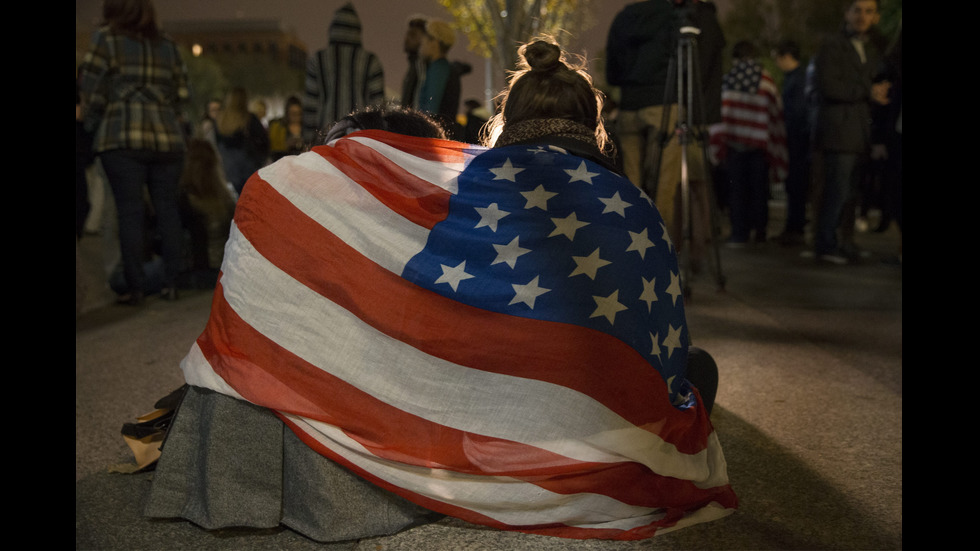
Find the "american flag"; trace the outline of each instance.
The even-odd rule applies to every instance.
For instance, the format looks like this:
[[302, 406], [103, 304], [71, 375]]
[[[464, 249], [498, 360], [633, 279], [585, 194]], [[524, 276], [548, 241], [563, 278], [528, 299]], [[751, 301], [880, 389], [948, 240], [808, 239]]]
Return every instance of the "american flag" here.
[[363, 131], [263, 168], [249, 181], [239, 201], [208, 325], [181, 365], [187, 382], [271, 408], [311, 447], [368, 480], [432, 510], [491, 527], [572, 538], [637, 539], [727, 515], [737, 507], [720, 444], [697, 393], [683, 378], [689, 339], [674, 252], [657, 211], [643, 193], [624, 178], [557, 148], [512, 146], [488, 150], [455, 142], [412, 138], [379, 131]]
[[748, 148], [765, 151], [770, 171], [770, 180], [777, 183], [785, 181], [788, 168], [788, 156], [783, 108], [779, 90], [768, 71], [755, 60], [741, 60], [724, 76], [722, 94], [722, 122], [711, 129], [711, 150], [715, 158], [724, 158], [726, 148], [733, 144]]

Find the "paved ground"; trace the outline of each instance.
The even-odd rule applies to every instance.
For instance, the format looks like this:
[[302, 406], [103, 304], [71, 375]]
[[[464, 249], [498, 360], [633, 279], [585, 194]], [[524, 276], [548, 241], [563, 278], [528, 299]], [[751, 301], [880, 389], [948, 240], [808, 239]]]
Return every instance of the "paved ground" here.
[[76, 305], [76, 549], [348, 549], [357, 551], [434, 550], [859, 549], [902, 549], [902, 267], [887, 262], [898, 250], [900, 239], [894, 227], [888, 233], [859, 233], [858, 240], [869, 256], [854, 266], [822, 265], [800, 256], [800, 250], [772, 245], [721, 251], [726, 290], [719, 293], [710, 274], [695, 280], [687, 312], [694, 343], [712, 353], [720, 367], [721, 381], [713, 416], [729, 465], [729, 474], [742, 506], [731, 517], [640, 542], [625, 543], [569, 541], [487, 530], [450, 519], [393, 536], [324, 546], [289, 531], [208, 533], [186, 522], [148, 521], [139, 515], [151, 475], [110, 474], [108, 467], [133, 460], [119, 433], [120, 425], [149, 410], [156, 399], [183, 382], [177, 364], [202, 329], [208, 316], [210, 292], [185, 292], [177, 303], [150, 300], [139, 309], [106, 304], [101, 239], [87, 236], [77, 247], [77, 287], [85, 291]]

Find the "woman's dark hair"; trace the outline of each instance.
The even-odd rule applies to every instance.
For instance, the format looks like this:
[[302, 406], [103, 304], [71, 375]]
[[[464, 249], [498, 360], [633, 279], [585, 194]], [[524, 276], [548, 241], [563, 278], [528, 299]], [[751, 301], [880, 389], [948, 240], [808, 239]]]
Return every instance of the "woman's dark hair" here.
[[113, 31], [131, 36], [138, 39], [156, 39], [161, 35], [157, 24], [155, 8], [151, 0], [104, 0], [103, 9], [104, 24], [110, 27]]
[[504, 125], [537, 119], [566, 119], [582, 124], [595, 131], [597, 145], [604, 150], [609, 142], [600, 116], [604, 97], [593, 85], [591, 76], [586, 72], [582, 62], [573, 63], [553, 39], [544, 36], [521, 47], [518, 52], [521, 59], [518, 70], [512, 73], [508, 90], [501, 94], [501, 109], [485, 127], [484, 142], [491, 146]]
[[389, 104], [370, 107], [354, 112], [335, 123], [316, 145], [322, 145], [356, 131], [371, 129], [388, 131], [399, 134], [423, 138], [446, 139], [446, 135], [443, 129], [434, 119], [419, 111], [401, 107], [396, 104]]
[[220, 115], [216, 122], [216, 126], [218, 133], [226, 136], [232, 136], [238, 131], [243, 129], [247, 126], [250, 115], [248, 108], [248, 94], [246, 88], [239, 86], [235, 86], [229, 90]]
[[302, 107], [302, 101], [296, 95], [288, 97], [285, 103], [285, 111], [287, 112], [290, 107], [294, 105]]
[[789, 39], [784, 39], [777, 44], [775, 51], [777, 55], [789, 55], [796, 60], [801, 60], [801, 50], [799, 45], [796, 41]]
[[180, 186], [182, 190], [190, 199], [195, 209], [206, 213], [211, 216], [220, 217], [229, 214], [234, 208], [234, 202], [227, 189], [221, 170], [221, 161], [215, 148], [209, 141], [198, 138], [190, 138], [188, 142], [184, 165], [180, 180]]
[[758, 57], [758, 49], [752, 41], [743, 40], [738, 42], [733, 46], [732, 57], [736, 60], [752, 59]]

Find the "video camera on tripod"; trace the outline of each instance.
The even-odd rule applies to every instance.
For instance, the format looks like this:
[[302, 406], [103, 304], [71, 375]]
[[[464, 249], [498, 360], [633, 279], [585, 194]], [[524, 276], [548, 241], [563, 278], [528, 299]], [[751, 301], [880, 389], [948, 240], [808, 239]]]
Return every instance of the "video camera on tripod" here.
[[[679, 252], [681, 263], [681, 279], [684, 296], [690, 295], [689, 281], [691, 273], [695, 271], [692, 264], [692, 252], [694, 240], [694, 225], [689, 146], [696, 141], [700, 146], [700, 160], [703, 164], [701, 175], [707, 179], [712, 173], [708, 160], [706, 124], [712, 122], [705, 109], [702, 73], [703, 60], [698, 49], [698, 40], [702, 30], [697, 11], [696, 0], [672, 0], [674, 7], [676, 52], [669, 65], [664, 97], [664, 106], [658, 143], [660, 148], [655, 157], [656, 161], [649, 178], [655, 183], [646, 190], [656, 198], [661, 176], [660, 164], [664, 150], [673, 138], [677, 137], [681, 150], [679, 187], [681, 202], [681, 246]], [[709, 220], [700, 222], [709, 224], [712, 253], [710, 257], [719, 289], [724, 290], [725, 280], [721, 266], [719, 247], [720, 226], [718, 220], [718, 204], [714, 197], [713, 186], [705, 182], [703, 193], [708, 203]], [[673, 109], [667, 108], [676, 103], [676, 123], [671, 127], [670, 122]]]
[[675, 9], [674, 13], [677, 24], [677, 29], [682, 32], [685, 29], [692, 29], [696, 31], [695, 34], [699, 34], [700, 30], [698, 25], [694, 17], [694, 5], [697, 0], [672, 0]]

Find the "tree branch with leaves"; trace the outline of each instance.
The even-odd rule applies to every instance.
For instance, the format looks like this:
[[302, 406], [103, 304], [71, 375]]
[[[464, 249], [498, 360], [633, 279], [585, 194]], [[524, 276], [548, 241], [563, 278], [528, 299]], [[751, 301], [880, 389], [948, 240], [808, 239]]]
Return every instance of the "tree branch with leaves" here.
[[591, 13], [591, 0], [438, 0], [453, 17], [459, 30], [468, 38], [470, 50], [492, 61], [499, 74], [504, 74], [517, 68], [517, 49], [532, 38], [544, 34], [550, 34], [562, 42], [567, 51], [573, 46], [575, 37], [594, 23]]

